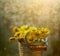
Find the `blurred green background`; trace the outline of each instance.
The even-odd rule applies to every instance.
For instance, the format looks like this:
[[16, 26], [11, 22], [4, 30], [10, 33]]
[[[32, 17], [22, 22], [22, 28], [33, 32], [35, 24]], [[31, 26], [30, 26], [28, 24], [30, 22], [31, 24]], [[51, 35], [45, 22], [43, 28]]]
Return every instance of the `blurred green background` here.
[[15, 26], [20, 26], [25, 24], [37, 27], [46, 27], [50, 29], [51, 31], [51, 33], [48, 39], [48, 50], [45, 52], [44, 52], [43, 56], [60, 56], [60, 0], [0, 0], [0, 56], [19, 56], [19, 52], [18, 48], [19, 50], [18, 46], [17, 41], [15, 41], [12, 43], [10, 43], [8, 39], [9, 39], [9, 37], [13, 36], [13, 33], [12, 28]]

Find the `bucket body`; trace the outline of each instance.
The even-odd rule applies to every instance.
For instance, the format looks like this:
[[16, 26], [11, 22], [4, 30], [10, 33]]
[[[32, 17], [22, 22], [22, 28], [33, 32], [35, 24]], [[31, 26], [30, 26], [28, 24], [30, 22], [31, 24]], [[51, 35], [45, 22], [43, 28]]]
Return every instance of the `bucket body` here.
[[18, 43], [19, 47], [19, 55], [22, 56], [42, 56], [43, 51], [45, 51], [47, 47], [45, 46], [35, 47], [34, 45], [32, 46], [28, 46], [25, 44]]

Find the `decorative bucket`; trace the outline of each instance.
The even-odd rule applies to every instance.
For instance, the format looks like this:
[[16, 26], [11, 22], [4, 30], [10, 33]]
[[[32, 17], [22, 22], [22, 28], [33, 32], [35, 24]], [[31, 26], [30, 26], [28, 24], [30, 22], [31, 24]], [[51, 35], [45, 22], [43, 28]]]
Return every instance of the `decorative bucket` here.
[[46, 51], [47, 50], [47, 46], [43, 46], [39, 44], [40, 45], [33, 45], [29, 46], [25, 44], [22, 45], [22, 44], [18, 42], [19, 48], [19, 55], [22, 56], [42, 56], [43, 51]]

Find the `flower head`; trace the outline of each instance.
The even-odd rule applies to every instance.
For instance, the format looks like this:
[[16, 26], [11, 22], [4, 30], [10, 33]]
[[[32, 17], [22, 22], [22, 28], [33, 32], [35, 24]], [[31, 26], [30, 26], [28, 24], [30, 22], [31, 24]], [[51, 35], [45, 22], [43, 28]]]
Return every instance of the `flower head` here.
[[33, 32], [28, 32], [26, 36], [26, 42], [29, 43], [29, 44], [34, 42], [35, 37], [36, 37]]
[[13, 26], [13, 31], [16, 32], [20, 31], [19, 30], [19, 28], [15, 26], [14, 28]]
[[24, 30], [28, 29], [28, 25], [24, 25], [19, 28], [20, 30]]
[[39, 30], [40, 36], [39, 34], [40, 38], [46, 38], [46, 36], [50, 34], [50, 30], [47, 28], [39, 28]]

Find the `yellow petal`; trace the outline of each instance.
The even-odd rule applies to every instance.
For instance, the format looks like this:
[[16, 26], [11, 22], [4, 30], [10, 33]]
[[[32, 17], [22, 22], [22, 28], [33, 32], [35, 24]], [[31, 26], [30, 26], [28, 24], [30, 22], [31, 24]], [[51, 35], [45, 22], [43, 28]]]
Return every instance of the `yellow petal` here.
[[18, 27], [15, 26], [13, 29], [13, 31], [17, 32], [18, 31], [19, 31]]

